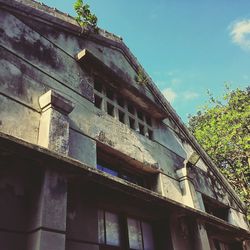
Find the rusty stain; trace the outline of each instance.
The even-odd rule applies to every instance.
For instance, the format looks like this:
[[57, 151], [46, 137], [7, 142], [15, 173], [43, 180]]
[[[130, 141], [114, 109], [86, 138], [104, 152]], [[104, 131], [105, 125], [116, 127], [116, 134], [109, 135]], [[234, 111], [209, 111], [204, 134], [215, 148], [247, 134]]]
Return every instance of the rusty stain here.
[[110, 140], [106, 137], [105, 132], [101, 131], [100, 132], [97, 139], [102, 142], [111, 146], [114, 147], [114, 142]]

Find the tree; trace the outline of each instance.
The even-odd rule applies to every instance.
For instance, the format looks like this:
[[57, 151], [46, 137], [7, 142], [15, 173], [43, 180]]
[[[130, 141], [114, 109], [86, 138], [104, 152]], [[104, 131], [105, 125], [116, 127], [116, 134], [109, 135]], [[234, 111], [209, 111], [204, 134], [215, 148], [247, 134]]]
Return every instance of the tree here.
[[237, 89], [232, 91], [228, 87], [222, 98], [216, 98], [211, 94], [209, 94], [209, 103], [203, 107], [193, 116], [189, 116], [189, 128], [193, 134], [218, 167], [224, 176], [225, 176], [244, 202], [248, 208], [248, 218], [250, 221], [250, 87], [243, 90]]
[[95, 30], [97, 29], [97, 17], [93, 14], [91, 12], [89, 8], [90, 7], [88, 4], [84, 4], [82, 0], [76, 0], [76, 2], [74, 4], [74, 8], [76, 12], [77, 16], [75, 19], [80, 26], [82, 27], [82, 32], [84, 28], [89, 25], [91, 27]]

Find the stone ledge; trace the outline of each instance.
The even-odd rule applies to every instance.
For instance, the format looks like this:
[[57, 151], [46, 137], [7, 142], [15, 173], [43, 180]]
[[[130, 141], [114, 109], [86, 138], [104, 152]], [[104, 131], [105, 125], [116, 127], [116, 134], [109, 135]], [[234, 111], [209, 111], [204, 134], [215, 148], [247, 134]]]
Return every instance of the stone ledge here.
[[42, 112], [43, 112], [50, 108], [53, 108], [67, 115], [67, 114], [71, 113], [74, 108], [74, 106], [73, 102], [72, 102], [57, 92], [53, 90], [49, 90], [49, 91], [42, 95], [39, 99], [39, 103], [42, 110]]

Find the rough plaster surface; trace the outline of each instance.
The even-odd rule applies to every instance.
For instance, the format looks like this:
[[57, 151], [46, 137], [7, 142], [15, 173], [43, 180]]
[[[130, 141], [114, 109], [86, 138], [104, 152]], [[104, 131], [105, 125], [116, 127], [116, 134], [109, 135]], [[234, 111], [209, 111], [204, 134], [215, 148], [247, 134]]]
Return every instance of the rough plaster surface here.
[[70, 129], [69, 138], [69, 156], [82, 162], [94, 168], [96, 168], [96, 144], [95, 140], [89, 138], [81, 134]]
[[51, 108], [42, 113], [42, 114], [40, 122], [38, 144], [45, 147], [60, 153], [67, 155], [69, 150], [69, 146], [68, 142], [69, 138], [69, 124], [68, 119], [67, 117], [56, 110], [55, 110]]
[[185, 149], [182, 144], [183, 144], [182, 142], [175, 132], [168, 127], [163, 124], [159, 124], [155, 130], [155, 139], [160, 142], [160, 143], [174, 152], [180, 156], [184, 158], [187, 158], [187, 153]]
[[38, 231], [29, 235], [27, 247], [28, 250], [64, 250], [65, 248], [65, 235], [63, 234], [52, 232], [50, 232], [42, 230], [38, 230]]
[[228, 219], [229, 223], [230, 223], [236, 226], [243, 228], [247, 230], [249, 230], [249, 226], [244, 215], [240, 212], [235, 210], [236, 209], [230, 208], [232, 209], [229, 209]]
[[172, 179], [167, 176], [166, 176], [162, 174], [161, 177], [162, 184], [163, 190], [163, 196], [164, 196], [171, 199], [181, 203], [183, 203], [182, 191], [181, 191], [180, 187], [179, 182]]
[[6, 97], [0, 95], [0, 131], [7, 134], [14, 136], [35, 144], [37, 143], [38, 131], [39, 122], [40, 118], [40, 114], [29, 109], [10, 99]]
[[43, 208], [42, 215], [43, 213], [42, 220], [42, 226], [53, 229], [65, 231], [66, 227], [66, 221], [67, 199], [67, 181], [65, 177], [58, 175], [58, 173], [48, 170], [47, 170], [45, 174], [45, 179], [43, 185], [43, 198], [42, 203]]

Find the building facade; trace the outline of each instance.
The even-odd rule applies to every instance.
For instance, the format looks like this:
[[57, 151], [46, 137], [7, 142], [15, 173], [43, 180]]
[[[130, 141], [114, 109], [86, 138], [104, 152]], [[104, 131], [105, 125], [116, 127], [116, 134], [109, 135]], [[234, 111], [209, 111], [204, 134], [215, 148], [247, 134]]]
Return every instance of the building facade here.
[[[105, 250], [132, 249], [155, 250], [242, 250], [250, 249], [250, 232], [245, 213], [246, 209], [234, 191], [190, 133], [167, 101], [120, 38], [103, 30], [95, 32], [88, 29], [82, 31], [72, 17], [39, 3], [29, 0], [0, 0], [0, 181], [0, 248], [4, 250]], [[147, 78], [146, 84], [140, 81], [140, 74]]]

